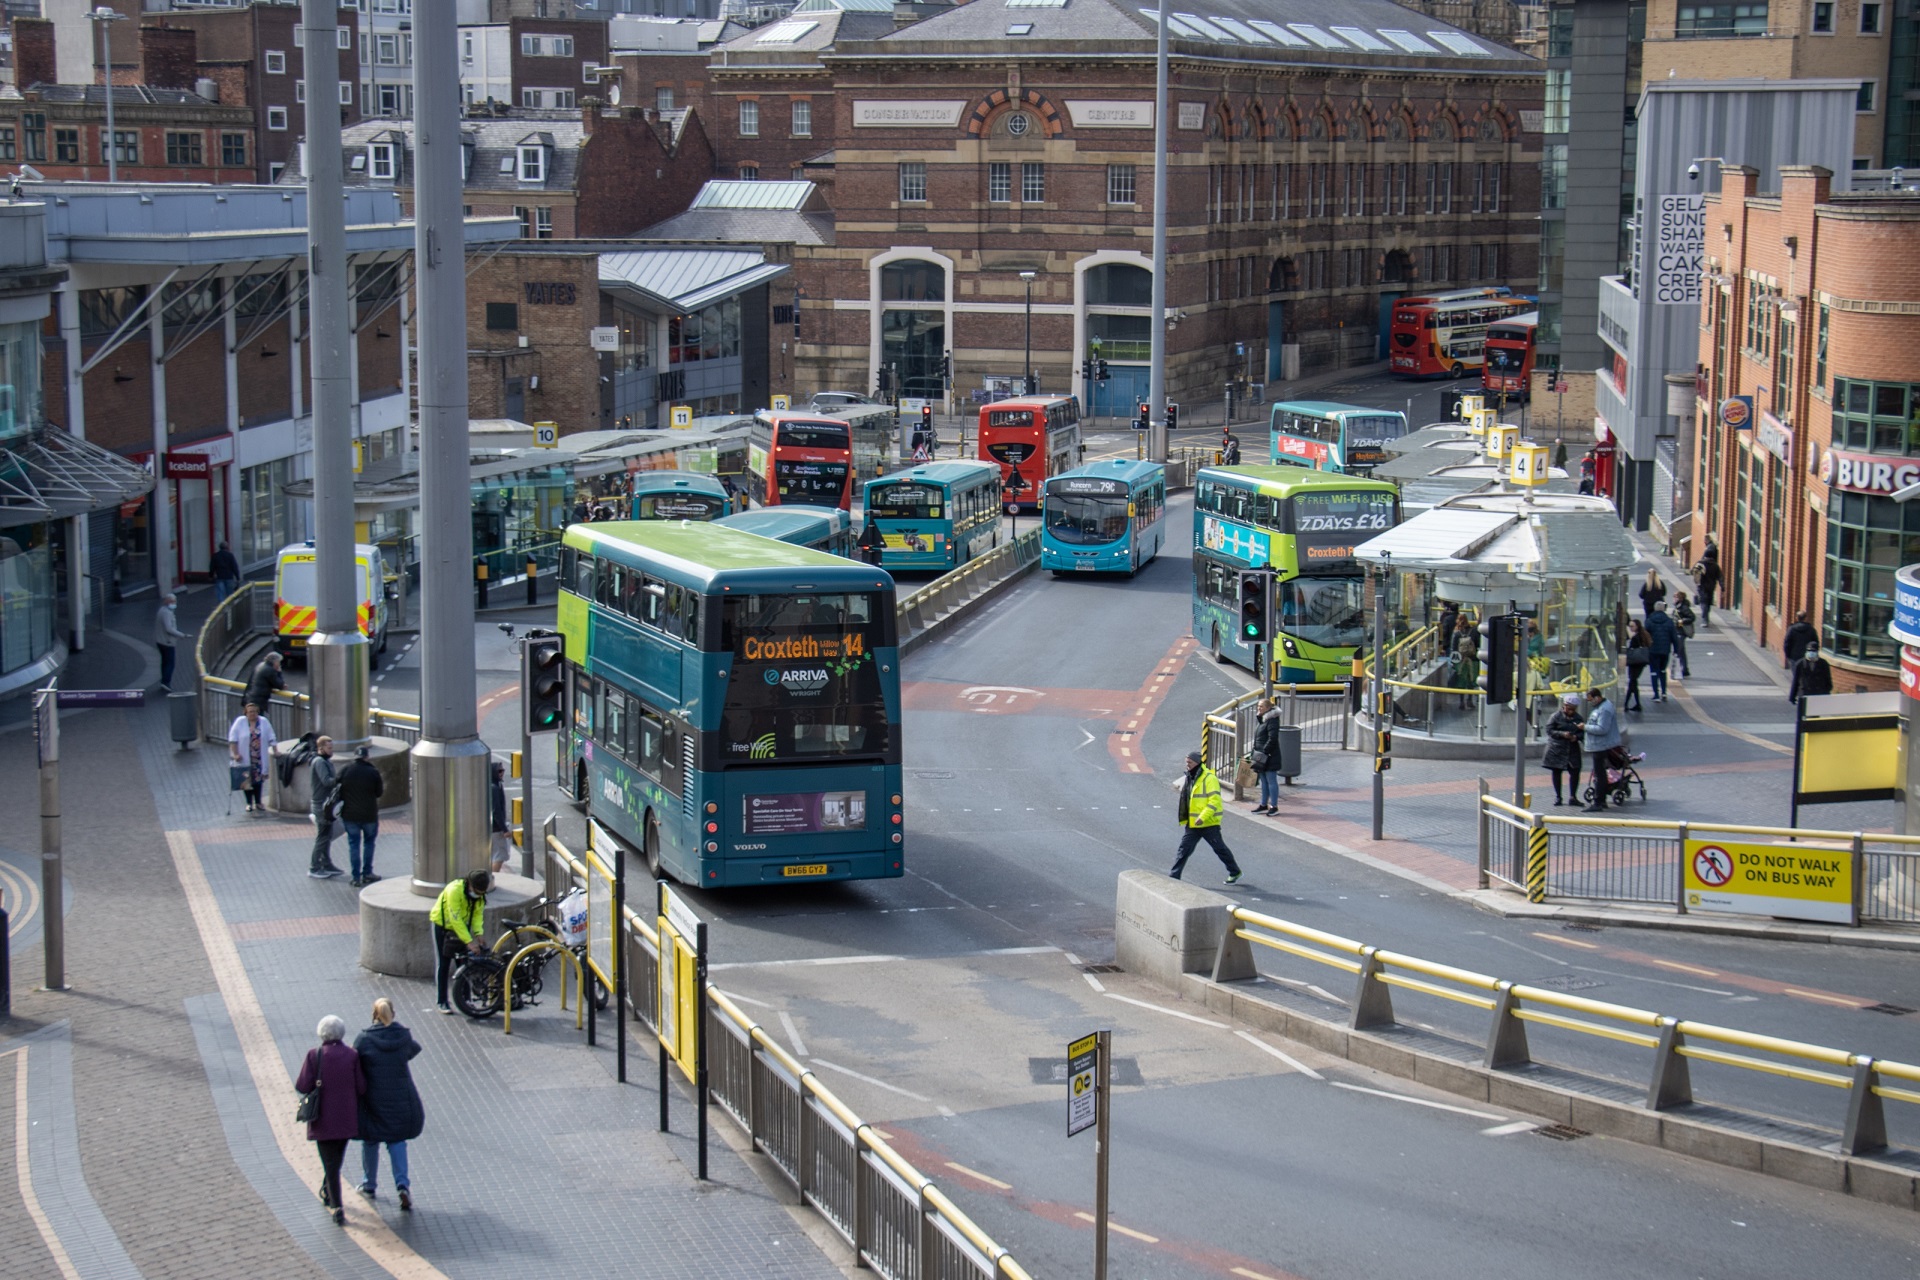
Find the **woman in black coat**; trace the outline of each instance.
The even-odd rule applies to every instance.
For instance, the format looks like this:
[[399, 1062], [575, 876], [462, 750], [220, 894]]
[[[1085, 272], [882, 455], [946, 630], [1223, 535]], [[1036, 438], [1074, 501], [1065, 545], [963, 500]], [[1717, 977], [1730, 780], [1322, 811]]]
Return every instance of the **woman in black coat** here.
[[374, 1024], [361, 1033], [354, 1044], [367, 1082], [359, 1109], [359, 1136], [363, 1143], [362, 1163], [363, 1179], [357, 1189], [371, 1200], [375, 1196], [381, 1144], [387, 1145], [401, 1210], [412, 1210], [406, 1142], [421, 1135], [424, 1127], [424, 1109], [410, 1072], [409, 1061], [422, 1050], [407, 1028], [397, 1022], [391, 1001], [380, 997], [373, 1005]]
[[1542, 762], [1551, 774], [1556, 797], [1555, 806], [1563, 805], [1562, 775], [1567, 774], [1573, 803], [1578, 803], [1582, 762], [1582, 740], [1585, 724], [1579, 713], [1579, 695], [1569, 694], [1563, 698], [1561, 707], [1548, 722], [1546, 730], [1548, 740]]

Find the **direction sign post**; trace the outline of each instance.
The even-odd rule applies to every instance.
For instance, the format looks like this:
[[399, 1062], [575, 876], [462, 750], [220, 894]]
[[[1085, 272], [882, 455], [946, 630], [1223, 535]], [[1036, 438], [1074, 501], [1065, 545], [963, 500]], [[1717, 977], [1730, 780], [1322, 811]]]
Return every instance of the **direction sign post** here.
[[34, 723], [38, 762], [41, 821], [41, 880], [44, 969], [44, 989], [54, 991], [67, 990], [64, 978], [64, 884], [59, 777], [59, 695], [56, 681], [35, 693], [33, 703]]
[[1072, 1137], [1092, 1126], [1096, 1133], [1095, 1245], [1094, 1280], [1106, 1280], [1108, 1248], [1111, 1063], [1110, 1030], [1100, 1030], [1071, 1042], [1068, 1048], [1068, 1137]]

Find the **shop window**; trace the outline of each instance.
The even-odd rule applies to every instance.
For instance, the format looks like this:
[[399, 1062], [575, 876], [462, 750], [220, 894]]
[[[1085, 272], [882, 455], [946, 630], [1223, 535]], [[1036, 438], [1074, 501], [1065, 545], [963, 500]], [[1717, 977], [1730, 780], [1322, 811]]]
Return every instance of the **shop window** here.
[[1920, 557], [1920, 507], [1881, 496], [1836, 492], [1830, 499], [1827, 523], [1827, 554], [1822, 643], [1833, 655], [1891, 669], [1897, 662], [1898, 644], [1886, 634], [1893, 615], [1894, 573], [1902, 565]]

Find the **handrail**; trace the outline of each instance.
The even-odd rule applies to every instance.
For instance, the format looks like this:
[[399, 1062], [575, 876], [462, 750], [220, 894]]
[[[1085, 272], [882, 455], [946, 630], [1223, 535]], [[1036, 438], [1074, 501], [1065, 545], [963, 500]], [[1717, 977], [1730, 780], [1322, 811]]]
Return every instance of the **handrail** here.
[[[1684, 824], [1688, 836], [1703, 832], [1776, 837], [1802, 843], [1809, 840], [1849, 843], [1862, 834], [1876, 844], [1892, 844], [1920, 847], [1920, 836], [1873, 832], [1869, 833], [1810, 828], [1793, 828], [1688, 820]], [[1567, 815], [1535, 814], [1490, 795], [1482, 798], [1483, 807], [1520, 817], [1539, 818], [1547, 827], [1610, 828], [1671, 831], [1677, 835], [1682, 824], [1681, 820], [1633, 819]]]
[[[1350, 1025], [1355, 1030], [1397, 1025], [1388, 988], [1395, 987], [1490, 1010], [1493, 1015], [1484, 1064], [1489, 1071], [1532, 1063], [1523, 1024], [1535, 1023], [1655, 1050], [1647, 1106], [1656, 1111], [1693, 1101], [1685, 1061], [1694, 1059], [1848, 1091], [1850, 1098], [1842, 1149], [1851, 1156], [1886, 1147], [1882, 1098], [1920, 1104], [1920, 1092], [1885, 1083], [1890, 1080], [1920, 1084], [1920, 1065], [1875, 1060], [1866, 1055], [1802, 1041], [1665, 1016], [1657, 1012], [1509, 982], [1482, 973], [1374, 947], [1237, 906], [1229, 912], [1236, 926], [1222, 938], [1214, 974], [1255, 977], [1251, 951], [1234, 955], [1234, 942], [1243, 940], [1358, 974]], [[1291, 937], [1360, 956], [1359, 963], [1292, 943]], [[1590, 1018], [1603, 1018], [1622, 1025], [1606, 1026]]]

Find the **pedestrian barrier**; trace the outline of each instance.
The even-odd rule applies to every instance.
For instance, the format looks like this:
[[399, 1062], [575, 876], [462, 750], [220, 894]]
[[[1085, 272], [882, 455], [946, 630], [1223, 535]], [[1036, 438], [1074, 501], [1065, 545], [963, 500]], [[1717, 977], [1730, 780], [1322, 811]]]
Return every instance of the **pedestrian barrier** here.
[[946, 623], [958, 618], [962, 611], [1039, 564], [1040, 532], [1035, 528], [896, 600], [897, 631], [902, 649], [916, 647]]
[[[709, 1096], [794, 1185], [803, 1200], [855, 1249], [860, 1261], [891, 1280], [1032, 1280], [1025, 1268], [974, 1223], [961, 1208], [834, 1095], [823, 1082], [749, 1019], [726, 994], [709, 982], [706, 988]], [[627, 907], [621, 932], [633, 1014], [657, 1034], [660, 1016], [652, 998], [657, 994], [659, 950], [654, 921]], [[553, 834], [551, 817], [546, 823], [543, 874], [549, 902], [588, 882], [589, 867]]]
[[[1302, 745], [1347, 750], [1350, 730], [1349, 687], [1341, 683], [1275, 685], [1272, 695], [1281, 712], [1280, 724], [1302, 728]], [[1201, 751], [1206, 765], [1232, 788], [1235, 801], [1245, 798], [1238, 780], [1238, 763], [1246, 753], [1241, 744], [1251, 743], [1257, 720], [1255, 705], [1264, 694], [1259, 689], [1239, 696], [1205, 714], [1202, 725]]]
[[[1852, 893], [1845, 923], [1920, 924], [1920, 836], [1666, 820], [1539, 814], [1486, 794], [1484, 781], [1479, 806], [1478, 872], [1481, 888], [1497, 883], [1527, 894], [1530, 901], [1601, 901], [1667, 907], [1682, 915], [1693, 913], [1686, 875], [1690, 841], [1740, 839], [1747, 843], [1782, 846], [1782, 852], [1836, 854], [1847, 862]], [[1542, 848], [1537, 875], [1529, 875], [1530, 845]]]
[[1848, 1094], [1840, 1149], [1850, 1157], [1888, 1149], [1884, 1102], [1890, 1099], [1920, 1106], [1920, 1067], [1813, 1044], [1743, 1031], [1527, 985], [1387, 950], [1244, 908], [1233, 908], [1233, 929], [1222, 938], [1214, 969], [1215, 981], [1251, 974], [1250, 952], [1236, 959], [1234, 944], [1241, 941], [1355, 975], [1349, 1026], [1356, 1031], [1397, 1026], [1393, 988], [1467, 1005], [1490, 1013], [1481, 1065], [1492, 1071], [1534, 1064], [1529, 1025], [1566, 1031], [1652, 1051], [1645, 1069], [1645, 1108], [1659, 1112], [1694, 1102], [1689, 1062], [1700, 1061], [1842, 1090]]
[[[1451, 681], [1454, 671], [1451, 654], [1440, 651], [1438, 626], [1429, 625], [1415, 629], [1383, 650], [1379, 664], [1384, 684], [1394, 699], [1396, 724], [1431, 733], [1450, 709], [1446, 698], [1460, 698], [1470, 705], [1458, 711], [1461, 716], [1472, 713], [1474, 737], [1485, 740], [1488, 728], [1486, 712], [1489, 704], [1508, 704], [1514, 699], [1511, 687], [1491, 692], [1473, 684], [1463, 687], [1436, 681]], [[1593, 688], [1612, 689], [1620, 683], [1617, 663], [1607, 653], [1600, 631], [1584, 624], [1570, 629], [1584, 655], [1560, 657], [1540, 656], [1529, 658], [1527, 688], [1530, 706], [1540, 725], [1539, 705], [1570, 693], [1583, 693]], [[1370, 653], [1362, 659], [1364, 679], [1372, 681], [1376, 665]]]

